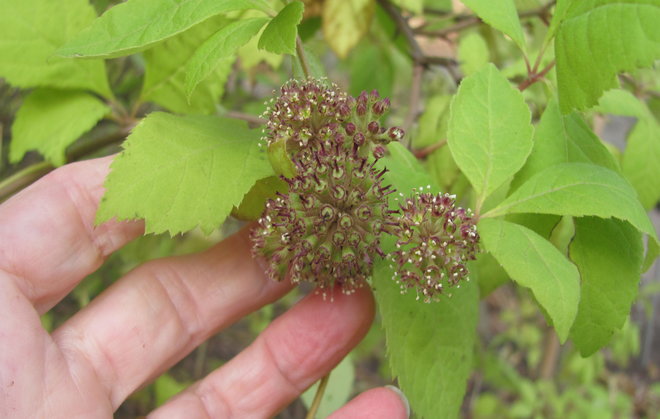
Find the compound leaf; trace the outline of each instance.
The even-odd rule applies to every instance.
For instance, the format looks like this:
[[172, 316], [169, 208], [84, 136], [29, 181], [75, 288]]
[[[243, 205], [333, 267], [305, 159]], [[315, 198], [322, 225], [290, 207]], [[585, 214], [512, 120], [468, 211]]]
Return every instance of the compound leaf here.
[[660, 24], [660, 4], [655, 0], [583, 0], [573, 2], [566, 10], [566, 16], [557, 29], [555, 44], [555, 51], [560, 108], [564, 114], [574, 109], [586, 109], [596, 104], [603, 91], [619, 86], [616, 77], [617, 73], [651, 65], [660, 57]]
[[240, 20], [229, 24], [221, 29], [205, 41], [194, 53], [187, 63], [185, 69], [185, 88], [187, 97], [190, 98], [197, 85], [211, 74], [215, 70], [222, 59], [229, 59], [260, 30], [268, 20], [267, 18], [251, 18]]
[[65, 164], [65, 149], [83, 134], [95, 126], [97, 122], [110, 112], [110, 108], [96, 97], [85, 92], [48, 89], [35, 89], [27, 96], [18, 111], [12, 127], [12, 138], [9, 160], [15, 163], [21, 160], [28, 150], [37, 150], [49, 161], [57, 166]]
[[258, 146], [260, 131], [248, 129], [243, 121], [207, 116], [177, 116], [159, 112], [150, 114], [135, 129], [124, 144], [124, 151], [112, 162], [111, 171], [105, 183], [106, 191], [97, 214], [97, 222], [103, 222], [115, 217], [119, 219], [144, 218], [147, 233], [161, 233], [166, 231], [175, 234], [191, 230], [198, 226], [207, 233], [220, 226], [230, 213], [233, 206], [237, 206], [257, 180], [274, 175], [265, 155]]
[[576, 267], [552, 244], [531, 230], [523, 226], [498, 219], [481, 219], [478, 225], [478, 230], [486, 250], [494, 256], [511, 278], [519, 284], [530, 289], [553, 323], [555, 329], [562, 342], [566, 340], [576, 315], [580, 298], [579, 274]]
[[56, 52], [61, 55], [72, 57], [98, 57], [109, 58], [123, 56], [146, 49], [161, 41], [183, 32], [197, 24], [217, 15], [231, 11], [267, 8], [263, 1], [256, 0], [129, 0], [111, 8], [84, 30]]
[[615, 332], [623, 326], [636, 296], [641, 273], [641, 267], [644, 251], [641, 234], [628, 223], [614, 219], [602, 219], [593, 217], [575, 218], [575, 236], [570, 246], [570, 257], [577, 265], [581, 278], [581, 297], [575, 322], [571, 331], [571, 339], [584, 357], [589, 356], [608, 343]]
[[532, 138], [533, 128], [530, 122], [531, 115], [520, 91], [512, 87], [493, 65], [489, 64], [479, 71], [463, 80], [456, 95], [452, 101], [448, 132], [448, 144], [454, 159], [463, 173], [467, 176], [479, 196], [483, 199], [511, 178], [524, 164], [533, 146]]
[[584, 163], [563, 163], [549, 167], [533, 176], [499, 205], [499, 206], [483, 216], [493, 216], [510, 213], [532, 213], [574, 216], [595, 216], [603, 218], [612, 217], [627, 221], [643, 232], [648, 234], [653, 240], [657, 240], [655, 230], [638, 199], [635, 191], [626, 180], [617, 173], [603, 167]]
[[513, 0], [502, 0], [495, 2], [491, 0], [463, 0], [463, 3], [471, 9], [484, 21], [491, 26], [509, 36], [521, 50], [525, 50], [525, 43], [521, 24], [517, 12], [515, 4]]
[[66, 88], [90, 90], [107, 97], [112, 97], [107, 79], [103, 60], [77, 61], [54, 56], [55, 50], [95, 19], [96, 13], [87, 0], [62, 0], [58, 1], [44, 0], [0, 0], [0, 77], [5, 78], [8, 83], [21, 88], [44, 87]]
[[304, 7], [303, 3], [299, 1], [294, 1], [283, 8], [268, 24], [264, 30], [259, 40], [258, 47], [277, 54], [289, 54], [294, 55], [296, 50], [297, 25], [302, 21]]
[[340, 58], [346, 58], [351, 49], [356, 46], [359, 41], [364, 35], [368, 31], [375, 7], [375, 0], [326, 0], [323, 4], [322, 19], [323, 17], [322, 27], [325, 40]]
[[453, 290], [451, 297], [444, 295], [439, 302], [425, 304], [417, 300], [412, 292], [401, 296], [399, 286], [391, 279], [393, 272], [385, 260], [375, 265], [374, 278], [374, 288], [386, 337], [389, 362], [394, 375], [398, 377], [399, 384], [419, 416], [429, 418], [454, 418], [458, 416], [472, 367], [478, 315], [478, 288], [475, 281], [466, 282], [459, 288]]
[[200, 81], [192, 94], [188, 95], [185, 88], [187, 63], [198, 47], [210, 38], [218, 28], [227, 24], [225, 17], [219, 16], [192, 28], [144, 52], [145, 64], [145, 79], [141, 94], [141, 100], [154, 102], [173, 112], [185, 113], [209, 114], [214, 112], [219, 98], [224, 90], [224, 86], [234, 60], [233, 56], [219, 60], [205, 79]]

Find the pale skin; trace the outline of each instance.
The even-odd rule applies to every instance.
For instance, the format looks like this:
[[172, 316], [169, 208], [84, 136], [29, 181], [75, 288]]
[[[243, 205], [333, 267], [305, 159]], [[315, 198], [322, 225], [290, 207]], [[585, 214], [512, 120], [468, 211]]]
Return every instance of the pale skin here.
[[[111, 158], [69, 164], [53, 172], [0, 206], [0, 418], [108, 418], [132, 392], [155, 379], [205, 340], [251, 312], [284, 296], [292, 285], [267, 281], [260, 266], [251, 256], [247, 229], [201, 253], [151, 261], [131, 271], [51, 334], [42, 329], [40, 317], [67, 295], [85, 276], [97, 269], [110, 254], [144, 232], [140, 222], [111, 222], [94, 227], [94, 218]], [[316, 295], [309, 295], [276, 320], [240, 354], [150, 414], [151, 418], [272, 418], [312, 384], [331, 370], [365, 335], [374, 317], [374, 302], [370, 290], [364, 289], [349, 297], [336, 292], [333, 304]], [[334, 414], [331, 418], [407, 418], [404, 402], [388, 388], [375, 388], [359, 395]]]

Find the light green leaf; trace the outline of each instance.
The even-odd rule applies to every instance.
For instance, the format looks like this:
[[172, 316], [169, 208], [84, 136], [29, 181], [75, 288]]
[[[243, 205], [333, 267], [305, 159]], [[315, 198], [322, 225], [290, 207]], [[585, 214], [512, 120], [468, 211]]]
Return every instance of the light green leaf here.
[[392, 279], [392, 271], [384, 260], [376, 264], [373, 279], [373, 284], [386, 336], [387, 347], [391, 369], [418, 416], [426, 418], [454, 418], [458, 416], [472, 367], [478, 315], [478, 290], [475, 281], [466, 282], [459, 288], [453, 289], [451, 297], [444, 295], [439, 302], [426, 304], [416, 300], [413, 292], [401, 296], [399, 286]]
[[53, 56], [55, 50], [95, 19], [96, 13], [86, 0], [61, 0], [57, 1], [45, 0], [0, 0], [0, 77], [6, 79], [8, 83], [20, 88], [45, 87], [67, 88], [91, 90], [106, 97], [112, 97], [107, 81], [103, 60], [77, 61]]
[[65, 164], [65, 149], [81, 136], [95, 126], [100, 119], [110, 112], [110, 108], [94, 96], [85, 92], [49, 89], [36, 89], [27, 96], [18, 111], [12, 126], [12, 139], [9, 157], [11, 162], [15, 163], [21, 160], [28, 150], [37, 150], [49, 161], [58, 166]]
[[624, 71], [630, 71], [636, 68], [651, 66], [660, 56], [660, 11], [660, 4], [655, 0], [584, 0], [573, 2], [566, 12], [567, 16], [558, 29], [555, 41], [555, 50], [560, 107], [563, 113], [567, 113], [574, 109], [586, 109], [596, 104], [603, 91], [619, 86], [615, 74]]
[[600, 166], [582, 163], [563, 163], [546, 168], [532, 177], [498, 206], [482, 217], [489, 217], [510, 213], [532, 213], [577, 216], [595, 216], [603, 218], [612, 217], [627, 221], [656, 240], [655, 230], [642, 206], [637, 199], [634, 189], [619, 174]]
[[623, 154], [622, 168], [623, 174], [636, 190], [640, 201], [645, 209], [650, 210], [660, 199], [660, 126], [653, 117], [647, 119], [639, 120], [628, 136], [628, 142]]
[[380, 160], [379, 164], [387, 168], [388, 172], [384, 176], [386, 183], [392, 184], [398, 192], [406, 196], [410, 194], [414, 188], [421, 192], [421, 189], [428, 190], [427, 186], [431, 186], [431, 191], [436, 193], [438, 188], [434, 185], [431, 177], [418, 160], [399, 142], [392, 142], [387, 146], [390, 154]]
[[197, 85], [211, 74], [222, 59], [230, 59], [236, 53], [238, 49], [249, 41], [263, 26], [269, 20], [266, 18], [250, 18], [236, 21], [229, 24], [221, 29], [205, 41], [194, 53], [191, 58], [187, 61], [185, 69], [185, 88], [187, 97], [190, 98]]
[[[391, 97], [395, 78], [395, 72], [394, 65], [389, 55], [382, 45], [376, 45], [370, 42], [362, 42], [355, 49], [350, 56], [350, 80], [349, 93], [354, 96], [358, 96], [363, 91], [370, 91], [375, 89], [384, 97]], [[378, 67], [378, 71], [373, 71], [374, 67]]]
[[544, 40], [544, 45], [548, 45], [551, 39], [554, 37], [559, 26], [566, 18], [570, 7], [575, 0], [557, 0], [552, 15], [552, 19]]
[[574, 113], [567, 115], [562, 115], [556, 100], [551, 100], [546, 108], [536, 129], [534, 137], [534, 147], [524, 167], [516, 175], [512, 184], [512, 189], [516, 188], [541, 170], [559, 163], [574, 162], [581, 162], [597, 164], [615, 171], [619, 171], [618, 163], [602, 142], [591, 130], [578, 114]]
[[288, 54], [295, 55], [296, 47], [297, 25], [302, 21], [304, 7], [303, 3], [299, 1], [295, 1], [285, 6], [267, 25], [259, 39], [258, 47], [277, 54]]
[[529, 288], [550, 318], [562, 343], [566, 340], [576, 315], [580, 298], [579, 275], [577, 268], [548, 241], [525, 227], [498, 219], [480, 219], [478, 229], [484, 248], [494, 256], [513, 280], [522, 286]]
[[234, 58], [230, 57], [224, 58], [215, 64], [214, 68], [206, 78], [198, 83], [194, 92], [189, 96], [185, 89], [187, 63], [198, 47], [210, 38], [218, 28], [226, 25], [227, 21], [224, 17], [217, 17], [194, 27], [144, 52], [145, 64], [145, 79], [141, 94], [141, 101], [152, 101], [171, 111], [179, 113], [186, 113], [209, 114], [214, 112], [218, 101], [224, 90], [224, 85], [231, 69]]
[[72, 57], [98, 57], [109, 58], [127, 55], [146, 49], [161, 41], [181, 33], [197, 24], [217, 15], [232, 11], [251, 9], [268, 9], [264, 2], [259, 0], [177, 0], [173, 1], [153, 0], [128, 0], [109, 9], [89, 27], [57, 51], [60, 55]]
[[[353, 388], [355, 377], [355, 369], [353, 365], [353, 360], [349, 353], [331, 372], [331, 373], [319, 407], [317, 411], [317, 417], [322, 418], [327, 418], [335, 411], [342, 407], [350, 398], [353, 392]], [[315, 395], [318, 388], [318, 381], [300, 396], [302, 401], [308, 409], [312, 404]]]
[[448, 144], [456, 162], [461, 170], [468, 178], [482, 201], [515, 174], [523, 165], [533, 146], [532, 138], [533, 128], [530, 122], [531, 115], [520, 91], [511, 86], [493, 65], [489, 64], [477, 73], [464, 79], [461, 84], [457, 93], [452, 102], [448, 133]]
[[575, 322], [571, 331], [571, 339], [584, 357], [589, 356], [602, 347], [608, 344], [615, 332], [623, 326], [636, 296], [641, 273], [641, 267], [644, 251], [640, 233], [626, 222], [612, 219], [606, 220], [593, 217], [575, 218], [575, 236], [570, 246], [570, 257], [577, 265], [581, 278], [581, 297]]
[[322, 14], [323, 22], [322, 27], [325, 40], [340, 58], [346, 58], [351, 49], [356, 46], [359, 41], [368, 31], [375, 8], [375, 0], [326, 0], [323, 4], [323, 9]]
[[509, 36], [521, 50], [525, 51], [525, 42], [522, 29], [515, 5], [514, 0], [500, 0], [496, 2], [489, 0], [462, 0], [462, 2], [476, 13], [481, 19], [494, 28]]
[[156, 406], [160, 406], [179, 393], [191, 385], [187, 382], [179, 382], [167, 372], [156, 379], [154, 383], [154, 390]]
[[[277, 69], [282, 63], [284, 56], [280, 54], [275, 54], [258, 48], [258, 40], [265, 29], [265, 25], [256, 36], [249, 40], [246, 44], [239, 48], [238, 52], [239, 62], [242, 68], [248, 70], [253, 68], [263, 61], [267, 63], [272, 69]], [[243, 15], [244, 18], [253, 16], [261, 18], [262, 14], [256, 11], [246, 11]]]
[[490, 60], [490, 53], [488, 45], [482, 36], [477, 32], [472, 32], [460, 37], [458, 48], [458, 58], [462, 72], [466, 76], [472, 75], [486, 65]]
[[660, 125], [646, 105], [631, 93], [624, 90], [612, 90], [605, 93], [599, 102], [598, 111], [606, 113], [636, 117], [638, 120], [635, 126], [628, 135], [627, 144], [623, 154], [622, 165], [623, 174], [636, 190], [640, 201], [647, 210], [653, 207], [660, 199]]
[[114, 161], [105, 184], [106, 192], [101, 202], [97, 215], [97, 222], [103, 222], [115, 217], [121, 220], [144, 218], [146, 233], [159, 233], [167, 231], [174, 234], [191, 230], [198, 226], [207, 233], [220, 226], [257, 180], [274, 175], [265, 155], [258, 147], [260, 131], [248, 129], [245, 123], [237, 120], [205, 116], [177, 116], [165, 113], [152, 113], [139, 124], [124, 144], [124, 150]]

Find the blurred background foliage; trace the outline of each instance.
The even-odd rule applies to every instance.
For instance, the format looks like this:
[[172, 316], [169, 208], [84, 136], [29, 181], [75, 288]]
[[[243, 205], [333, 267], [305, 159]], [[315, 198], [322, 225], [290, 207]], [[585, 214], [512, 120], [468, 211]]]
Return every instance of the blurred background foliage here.
[[[585, 359], [568, 344], [561, 347], [527, 290], [511, 285], [502, 269], [486, 254], [478, 262], [489, 279], [481, 284], [482, 296], [476, 369], [470, 381], [462, 411], [465, 418], [660, 418], [660, 322], [658, 318], [660, 285], [655, 265], [644, 279], [630, 319], [608, 347]], [[528, 76], [525, 62], [514, 43], [480, 21], [459, 2], [448, 0], [391, 1], [401, 8], [426, 59], [420, 96], [410, 98], [415, 76], [415, 60], [411, 60], [407, 40], [381, 2], [349, 0], [356, 4], [366, 4], [370, 10], [351, 39], [342, 39], [343, 46], [333, 48], [323, 34], [325, 1], [305, 0], [305, 18], [299, 27], [313, 74], [330, 78], [355, 96], [362, 90], [376, 90], [393, 100], [391, 123], [405, 126], [411, 146], [424, 161], [445, 191], [460, 195], [468, 189], [468, 183], [452, 161], [447, 147], [438, 146], [446, 135], [450, 99], [462, 77], [493, 61], [512, 82], [523, 82]], [[240, 352], [276, 317], [297, 302], [309, 289], [302, 288], [248, 316], [205, 343], [155, 381], [130, 397], [115, 414], [117, 418], [142, 416]], [[219, 231], [208, 237], [197, 231], [171, 238], [167, 235], [150, 235], [137, 239], [110, 257], [103, 267], [86, 279], [64, 300], [42, 318], [45, 328], [53, 330], [129, 270], [148, 260], [204, 250], [241, 227], [240, 221], [230, 221]], [[221, 100], [213, 102], [216, 114], [232, 116], [259, 115], [265, 109], [264, 100], [281, 84], [302, 71], [290, 57], [274, 55], [247, 44], [221, 76], [224, 87]], [[321, 418], [361, 391], [393, 382], [386, 361], [384, 336], [377, 318], [366, 338], [333, 373], [320, 412]], [[2, 133], [0, 168], [0, 199], [7, 199], [16, 183], [8, 182], [17, 173], [29, 174], [19, 188], [52, 169], [34, 151], [18, 164], [8, 164], [8, 145], [11, 123], [26, 94], [0, 81], [0, 126]], [[159, 109], [158, 95], [137, 102], [150, 60], [157, 60], [156, 51], [108, 60], [109, 80], [118, 101], [127, 109], [138, 105], [137, 116]], [[588, 122], [598, 136], [607, 141], [616, 156], [635, 126], [636, 118], [601, 109], [590, 113]], [[538, 51], [543, 40], [554, 1], [544, 0], [516, 0], [531, 51]], [[69, 161], [118, 152], [122, 136], [98, 145], [98, 141], [114, 131], [121, 121], [103, 121], [68, 149]], [[646, 104], [656, 120], [660, 120], [660, 76], [656, 70], [639, 70], [621, 77], [622, 86]], [[548, 102], [547, 85], [539, 81], [523, 91], [536, 122]], [[278, 415], [282, 419], [303, 417], [313, 395], [313, 389]], [[112, 0], [90, 0], [99, 14], [119, 1]], [[554, 59], [549, 52], [541, 65]]]

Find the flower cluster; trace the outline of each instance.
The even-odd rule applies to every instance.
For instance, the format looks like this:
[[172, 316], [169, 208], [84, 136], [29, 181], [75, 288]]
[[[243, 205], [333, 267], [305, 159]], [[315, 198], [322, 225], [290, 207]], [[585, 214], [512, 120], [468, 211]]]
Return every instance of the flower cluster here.
[[265, 211], [252, 233], [255, 255], [266, 258], [268, 277], [278, 281], [288, 278], [294, 283], [305, 281], [315, 283], [323, 293], [339, 285], [342, 291], [349, 294], [367, 283], [376, 260], [385, 257], [381, 245], [383, 233], [398, 237], [397, 250], [388, 257], [397, 266], [394, 280], [401, 282], [403, 291], [415, 286], [428, 302], [443, 292], [441, 288], [454, 285], [467, 276], [466, 261], [474, 258], [478, 240], [475, 224], [470, 213], [455, 207], [454, 198], [448, 195], [417, 194], [399, 205], [401, 210], [389, 210], [388, 196], [395, 191], [390, 185], [383, 185], [386, 169], [378, 167], [377, 163], [386, 153], [385, 144], [403, 138], [403, 130], [397, 127], [387, 128], [381, 125], [380, 118], [390, 107], [388, 98], [380, 98], [377, 92], [362, 93], [356, 98], [349, 96], [333, 84], [313, 79], [291, 81], [283, 86], [278, 97], [272, 100], [264, 116], [267, 120], [264, 138], [267, 142], [269, 159], [288, 186], [288, 191], [267, 202]]
[[415, 193], [412, 198], [405, 199], [401, 204], [401, 216], [399, 220], [399, 236], [396, 246], [397, 250], [388, 257], [396, 265], [393, 279], [399, 280], [403, 294], [410, 288], [415, 288], [422, 295], [425, 302], [436, 300], [445, 288], [455, 286], [460, 287], [459, 282], [464, 279], [469, 280], [465, 262], [475, 259], [478, 248], [479, 237], [471, 211], [455, 206], [455, 196], [447, 194]]
[[[267, 202], [265, 212], [252, 236], [255, 252], [265, 257], [269, 264], [268, 275], [277, 281], [288, 277], [294, 282], [308, 281], [316, 283], [323, 292], [339, 284], [344, 293], [350, 293], [364, 285], [371, 274], [373, 262], [384, 255], [380, 247], [381, 235], [386, 232], [393, 233], [398, 225], [394, 216], [398, 211], [389, 211], [387, 196], [395, 191], [388, 185], [383, 185], [383, 176], [386, 170], [377, 168], [376, 163], [385, 153], [384, 145], [403, 136], [401, 128], [384, 129], [377, 120], [389, 107], [389, 100], [380, 98], [376, 91], [368, 95], [365, 91], [356, 99], [340, 91], [337, 86], [310, 79], [302, 82], [292, 81], [282, 87], [280, 96], [272, 101], [266, 114], [268, 118], [266, 136], [272, 163], [292, 168], [279, 171], [290, 188], [287, 193]], [[276, 151], [278, 159], [287, 161], [272, 161]]]

